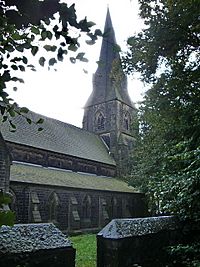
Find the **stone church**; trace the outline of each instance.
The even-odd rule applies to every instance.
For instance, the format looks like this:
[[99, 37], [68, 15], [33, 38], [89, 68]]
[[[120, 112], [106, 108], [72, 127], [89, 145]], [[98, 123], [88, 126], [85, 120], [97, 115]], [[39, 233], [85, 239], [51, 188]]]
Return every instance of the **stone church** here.
[[16, 116], [13, 121], [17, 128], [16, 132], [11, 132], [7, 123], [1, 123], [0, 148], [0, 187], [7, 191], [10, 177], [10, 184], [9, 189], [12, 196], [11, 208], [16, 212], [16, 223], [29, 223], [52, 222], [64, 231], [95, 231], [101, 228], [113, 218], [134, 217], [144, 216], [144, 196], [122, 180], [122, 166], [129, 161], [129, 154], [133, 146], [134, 140], [131, 131], [131, 126], [136, 110], [127, 92], [127, 81], [121, 67], [119, 53], [117, 49], [114, 31], [108, 9], [104, 30], [107, 34], [103, 37], [98, 67], [93, 77], [93, 91], [86, 103], [82, 129], [74, 126], [30, 111], [27, 115], [32, 121], [37, 121], [41, 118], [45, 120], [42, 125], [43, 131], [38, 131], [38, 125], [34, 123], [29, 124], [24, 116]]

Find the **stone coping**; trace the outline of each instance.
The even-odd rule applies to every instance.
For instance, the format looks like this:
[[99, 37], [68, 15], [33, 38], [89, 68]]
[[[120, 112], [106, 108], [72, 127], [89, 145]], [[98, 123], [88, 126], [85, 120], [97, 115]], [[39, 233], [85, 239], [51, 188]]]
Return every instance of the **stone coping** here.
[[119, 239], [128, 237], [139, 236], [156, 233], [161, 231], [164, 230], [172, 230], [177, 228], [177, 219], [173, 216], [160, 216], [158, 217], [134, 218], [128, 219], [115, 219], [113, 220], [100, 231], [97, 235], [97, 236], [110, 239]]
[[43, 223], [39, 224], [17, 224], [12, 227], [6, 226], [2, 226], [0, 229], [0, 255], [7, 254], [7, 253], [12, 254], [31, 252], [42, 250], [47, 250], [61, 248], [72, 247], [72, 245], [68, 238], [52, 223]]

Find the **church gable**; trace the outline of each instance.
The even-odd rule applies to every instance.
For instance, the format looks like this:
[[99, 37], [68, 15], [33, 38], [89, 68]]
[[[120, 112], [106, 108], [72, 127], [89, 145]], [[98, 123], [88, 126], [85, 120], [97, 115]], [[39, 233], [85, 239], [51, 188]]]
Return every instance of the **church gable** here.
[[27, 115], [35, 122], [41, 118], [45, 120], [42, 125], [43, 130], [38, 132], [38, 126], [33, 123], [28, 125], [25, 118], [21, 116], [17, 116], [13, 118], [13, 122], [17, 128], [16, 132], [13, 133], [9, 131], [9, 126], [6, 122], [2, 126], [2, 133], [5, 140], [14, 143], [57, 153], [62, 154], [93, 161], [111, 165], [115, 166], [115, 162], [113, 158], [109, 155], [109, 152], [104, 144], [100, 138], [96, 135], [74, 126], [60, 121], [37, 114], [33, 112], [29, 112]]

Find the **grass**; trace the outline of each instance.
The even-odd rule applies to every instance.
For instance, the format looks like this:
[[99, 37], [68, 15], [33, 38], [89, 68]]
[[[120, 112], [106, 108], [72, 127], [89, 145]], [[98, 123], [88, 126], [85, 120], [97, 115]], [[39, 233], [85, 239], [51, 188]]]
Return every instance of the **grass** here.
[[76, 267], [96, 267], [96, 235], [94, 234], [84, 234], [86, 235], [82, 235], [70, 237], [70, 239], [73, 243], [73, 246], [76, 250]]

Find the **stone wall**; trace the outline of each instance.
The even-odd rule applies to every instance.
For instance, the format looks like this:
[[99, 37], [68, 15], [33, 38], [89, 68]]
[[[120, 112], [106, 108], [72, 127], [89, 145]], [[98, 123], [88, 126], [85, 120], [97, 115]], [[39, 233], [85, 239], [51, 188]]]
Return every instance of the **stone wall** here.
[[48, 167], [53, 167], [75, 171], [87, 172], [99, 175], [109, 176], [113, 177], [116, 173], [116, 167], [111, 165], [95, 162], [81, 158], [74, 157], [50, 151], [47, 151], [40, 149], [19, 144], [15, 144], [7, 141], [7, 145], [11, 154], [12, 154], [13, 161], [26, 162], [30, 163], [37, 164]]
[[[130, 165], [129, 161], [130, 159], [130, 154], [133, 148], [135, 140], [132, 135], [132, 125], [134, 122], [136, 115], [136, 109], [120, 101], [112, 100], [114, 101], [107, 101], [107, 102], [94, 105], [85, 108], [85, 112], [83, 122], [83, 128], [91, 132], [93, 132], [101, 136], [109, 148], [110, 151], [117, 163], [117, 175], [123, 174], [127, 173], [127, 169]], [[101, 115], [102, 119], [97, 118]], [[100, 124], [101, 120], [102, 120], [102, 125]]]
[[11, 206], [16, 212], [16, 223], [52, 222], [61, 229], [69, 232], [89, 230], [96, 230], [101, 228], [114, 218], [135, 217], [139, 217], [144, 216], [145, 205], [144, 200], [144, 196], [142, 194], [134, 193], [123, 193], [104, 191], [92, 190], [74, 189], [49, 186], [42, 186], [11, 181], [11, 193], [13, 196], [13, 202]]
[[165, 248], [168, 246], [177, 244], [181, 237], [179, 225], [177, 221], [174, 217], [166, 216], [161, 217], [138, 218], [134, 219], [119, 219], [113, 220], [103, 229], [97, 234], [97, 267], [131, 267], [135, 266], [150, 267], [154, 266], [157, 267], [164, 267], [168, 257]]
[[7, 147], [3, 138], [0, 132], [0, 190], [3, 190], [4, 192], [8, 192], [9, 188], [9, 184], [10, 166], [10, 155], [8, 151]]

